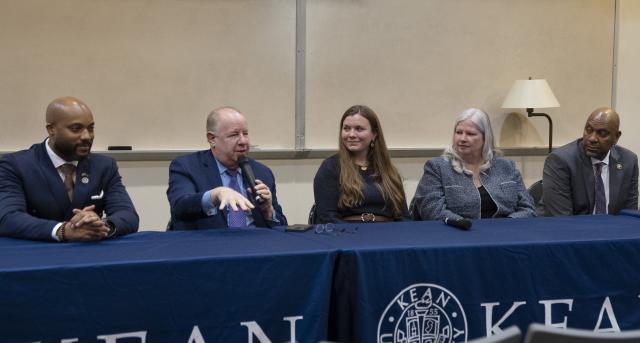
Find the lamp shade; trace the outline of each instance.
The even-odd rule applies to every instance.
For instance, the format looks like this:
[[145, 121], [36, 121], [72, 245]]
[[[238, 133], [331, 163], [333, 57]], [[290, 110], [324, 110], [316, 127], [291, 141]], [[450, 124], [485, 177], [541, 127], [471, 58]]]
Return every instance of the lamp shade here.
[[502, 108], [551, 108], [560, 106], [546, 80], [542, 79], [536, 80], [516, 80], [507, 95], [502, 105]]

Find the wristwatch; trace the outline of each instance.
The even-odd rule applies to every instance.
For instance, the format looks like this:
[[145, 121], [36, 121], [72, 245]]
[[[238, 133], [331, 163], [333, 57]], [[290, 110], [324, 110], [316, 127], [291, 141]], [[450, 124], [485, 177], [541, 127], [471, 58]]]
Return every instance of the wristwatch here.
[[117, 230], [115, 225], [112, 221], [107, 218], [106, 218], [102, 220], [108, 228], [109, 226], [109, 230], [107, 238], [109, 238], [113, 237], [116, 233]]

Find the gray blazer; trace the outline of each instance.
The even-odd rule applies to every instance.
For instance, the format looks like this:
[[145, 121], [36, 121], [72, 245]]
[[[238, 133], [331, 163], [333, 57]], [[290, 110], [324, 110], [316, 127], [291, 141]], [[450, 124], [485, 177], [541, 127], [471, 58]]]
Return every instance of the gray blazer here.
[[[590, 158], [585, 154], [582, 145], [582, 139], [578, 139], [555, 150], [546, 158], [543, 171], [543, 201], [546, 215], [567, 215], [592, 214], [595, 205], [594, 172]], [[609, 178], [609, 200], [608, 213], [615, 214], [624, 209], [638, 209], [638, 160], [636, 154], [624, 148], [615, 145], [610, 149]]]
[[[412, 202], [412, 210], [414, 219], [421, 220], [441, 220], [445, 218], [456, 219], [464, 218], [471, 219], [477, 219], [481, 217], [481, 205], [480, 194], [473, 182], [471, 175], [457, 173], [452, 167], [448, 159], [441, 156], [427, 161], [424, 168], [424, 173], [421, 179]], [[496, 204], [497, 211], [494, 217], [509, 217], [513, 218], [532, 217], [536, 215], [533, 202], [524, 185], [520, 174], [513, 161], [499, 157], [494, 157], [490, 168], [482, 172], [480, 176], [481, 182]]]

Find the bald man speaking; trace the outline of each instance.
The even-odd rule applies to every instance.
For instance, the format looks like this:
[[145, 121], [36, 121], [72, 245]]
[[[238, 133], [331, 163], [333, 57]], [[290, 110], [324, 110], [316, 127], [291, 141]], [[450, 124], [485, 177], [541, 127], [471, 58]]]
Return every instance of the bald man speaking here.
[[546, 215], [610, 214], [616, 214], [623, 209], [638, 209], [638, 161], [635, 153], [616, 145], [621, 134], [619, 116], [612, 108], [604, 107], [593, 111], [588, 118], [584, 128], [583, 137], [559, 148], [549, 155], [545, 162], [543, 173], [543, 201]]
[[[169, 170], [169, 184], [167, 195], [171, 210], [171, 229], [180, 230], [255, 227], [271, 227], [279, 225], [287, 225], [287, 221], [277, 200], [275, 178], [271, 170], [266, 166], [252, 159], [245, 159], [250, 147], [248, 124], [245, 116], [233, 107], [225, 106], [213, 110], [207, 117], [206, 134], [210, 149], [200, 151], [179, 157], [171, 162]], [[249, 166], [256, 178], [254, 190], [245, 181]], [[245, 162], [245, 169], [241, 166]]]
[[0, 236], [37, 240], [65, 242], [70, 241], [96, 241], [137, 231], [140, 220], [121, 180], [116, 163], [112, 158], [90, 153], [94, 137], [94, 122], [92, 113], [86, 104], [74, 97], [62, 97], [52, 101], [46, 109], [46, 129], [49, 137], [42, 143], [35, 144], [29, 149], [5, 155], [0, 160]]

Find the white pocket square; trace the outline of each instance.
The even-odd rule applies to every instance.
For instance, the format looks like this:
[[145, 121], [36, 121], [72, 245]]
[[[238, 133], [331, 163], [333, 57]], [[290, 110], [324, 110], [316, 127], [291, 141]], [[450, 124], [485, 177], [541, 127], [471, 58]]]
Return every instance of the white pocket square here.
[[90, 197], [92, 201], [93, 200], [99, 200], [103, 198], [104, 194], [103, 190], [102, 189], [99, 195], [93, 195]]

